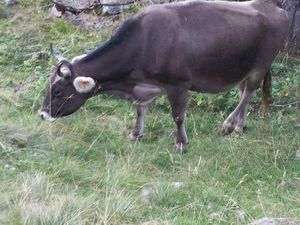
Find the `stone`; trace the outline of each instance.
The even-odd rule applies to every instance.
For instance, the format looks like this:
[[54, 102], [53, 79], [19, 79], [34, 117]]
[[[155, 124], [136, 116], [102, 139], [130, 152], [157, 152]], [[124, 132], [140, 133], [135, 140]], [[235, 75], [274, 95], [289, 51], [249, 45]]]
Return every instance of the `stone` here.
[[296, 159], [299, 160], [300, 160], [300, 150], [299, 148], [296, 152]]
[[209, 215], [209, 220], [211, 221], [215, 221], [215, 220], [219, 221], [223, 220], [223, 213], [219, 212], [214, 212], [210, 214]]
[[97, 20], [97, 18], [92, 15], [85, 13], [81, 13], [77, 15], [73, 14], [69, 12], [68, 12], [64, 14], [64, 17], [68, 18], [74, 25], [79, 27], [85, 30], [89, 30], [93, 29]]
[[13, 145], [14, 145], [19, 148], [23, 148], [26, 147], [26, 146], [28, 142], [28, 136], [22, 133], [16, 133], [14, 134], [9, 137]]
[[184, 187], [184, 183], [182, 182], [173, 182], [171, 183], [171, 187], [172, 187], [176, 189], [178, 189]]
[[56, 4], [58, 4], [68, 8], [71, 8], [75, 10], [80, 11], [91, 8], [96, 1], [94, 0], [54, 0], [53, 2]]
[[0, 149], [1, 151], [5, 151], [6, 149], [5, 145], [0, 141]]
[[214, 208], [214, 204], [212, 203], [208, 203], [207, 208], [209, 210], [213, 209]]
[[12, 172], [16, 170], [16, 166], [15, 168], [14, 166], [9, 164], [5, 164], [4, 168]]
[[58, 17], [58, 18], [62, 16], [62, 12], [58, 10], [54, 5], [50, 10], [49, 13], [50, 16], [53, 17]]
[[236, 210], [235, 214], [238, 220], [243, 221], [245, 221], [246, 214], [244, 210], [240, 209], [239, 209], [237, 210]]
[[131, 7], [128, 5], [122, 5], [110, 6], [106, 6], [104, 5], [102, 9], [103, 14], [111, 15], [115, 15], [120, 13], [129, 9]]
[[298, 225], [300, 224], [300, 220], [290, 219], [292, 218], [264, 218], [254, 221], [248, 225]]
[[100, 0], [100, 4], [105, 5], [126, 5], [131, 4], [138, 1], [139, 0]]
[[16, 4], [19, 2], [16, 0], [5, 0], [6, 7], [7, 6], [11, 6]]
[[137, 1], [135, 0], [100, 0], [100, 4], [104, 6], [103, 7], [102, 10], [103, 14], [110, 15], [115, 15], [120, 13], [124, 11], [129, 9], [129, 5]]
[[141, 191], [141, 195], [140, 195], [142, 200], [144, 200], [142, 201], [148, 204], [152, 204], [150, 203], [152, 202], [154, 197], [153, 190], [152, 188], [148, 187], [144, 187]]
[[103, 6], [102, 10], [103, 14], [109, 15], [113, 15], [118, 14], [122, 11], [122, 7], [120, 6]]
[[106, 14], [111, 14], [109, 15], [117, 14], [129, 8], [129, 4], [131, 4], [137, 1], [138, 0], [97, 0], [68, 0], [56, 0], [53, 2], [57, 5], [58, 11], [70, 11], [81, 12], [88, 9], [93, 9], [99, 6], [103, 6], [103, 12]]

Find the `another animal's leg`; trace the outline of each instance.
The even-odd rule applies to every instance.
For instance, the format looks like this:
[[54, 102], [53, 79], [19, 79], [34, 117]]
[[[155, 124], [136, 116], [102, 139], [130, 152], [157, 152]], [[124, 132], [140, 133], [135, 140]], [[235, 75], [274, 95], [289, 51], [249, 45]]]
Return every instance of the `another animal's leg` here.
[[148, 105], [142, 104], [137, 104], [137, 117], [135, 125], [132, 131], [128, 136], [129, 140], [134, 141], [135, 141], [142, 138], [143, 134], [144, 126], [145, 117]]
[[[246, 113], [248, 104], [244, 109], [242, 109], [239, 115], [239, 120], [238, 124], [235, 128], [234, 131], [238, 133], [244, 132], [243, 131], [244, 127], [245, 129]], [[241, 102], [243, 94], [247, 83], [247, 81], [243, 81], [239, 86], [240, 91], [239, 94], [239, 99]]]
[[230, 114], [224, 122], [221, 128], [221, 132], [224, 134], [229, 134], [233, 132], [234, 131], [241, 134], [245, 125], [245, 118], [248, 104], [251, 98], [255, 91], [255, 88], [254, 90], [250, 90], [246, 87], [242, 94], [240, 101], [238, 105], [234, 111]]
[[182, 153], [186, 152], [187, 147], [188, 143], [188, 139], [186, 134], [184, 122], [186, 115], [186, 113], [187, 91], [185, 90], [175, 89], [174, 87], [174, 89], [167, 91], [168, 98], [171, 105], [173, 118], [177, 126], [175, 149], [176, 153]]
[[245, 122], [246, 118], [247, 110], [248, 105], [251, 98], [255, 92], [260, 83], [266, 74], [266, 72], [262, 72], [264, 73], [254, 73], [249, 76], [247, 80], [243, 81], [240, 86], [240, 101], [238, 105], [234, 111], [230, 114], [224, 122], [222, 126], [220, 131], [224, 134], [229, 134], [233, 132], [233, 131], [237, 133], [242, 133], [245, 126]]
[[239, 89], [240, 89], [239, 94], [239, 98], [241, 101], [242, 96], [246, 86], [246, 81], [242, 81], [239, 85]]

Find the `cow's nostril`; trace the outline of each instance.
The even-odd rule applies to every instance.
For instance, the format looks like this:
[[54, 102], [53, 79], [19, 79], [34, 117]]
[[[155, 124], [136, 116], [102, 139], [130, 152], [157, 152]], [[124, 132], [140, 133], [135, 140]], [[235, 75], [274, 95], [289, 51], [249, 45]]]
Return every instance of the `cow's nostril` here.
[[38, 115], [39, 115], [41, 119], [45, 120], [46, 118], [44, 111], [40, 110], [39, 109]]
[[57, 118], [51, 116], [48, 112], [44, 111], [40, 111], [39, 114], [42, 119], [47, 121], [54, 122]]

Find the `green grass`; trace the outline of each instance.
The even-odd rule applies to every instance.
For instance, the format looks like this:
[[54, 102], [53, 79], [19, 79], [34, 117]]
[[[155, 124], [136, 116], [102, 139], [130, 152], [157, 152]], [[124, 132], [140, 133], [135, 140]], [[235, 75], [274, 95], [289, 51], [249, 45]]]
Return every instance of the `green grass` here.
[[[53, 123], [43, 122], [37, 115], [43, 96], [48, 77], [55, 63], [53, 59], [46, 60], [50, 41], [65, 55], [69, 58], [95, 46], [115, 29], [110, 27], [105, 30], [85, 32], [64, 21], [47, 18], [47, 9], [36, 11], [26, 3], [8, 10], [1, 4], [0, 15], [0, 209], [0, 225], [30, 224], [142, 224], [146, 225], [165, 224], [247, 224], [255, 219], [267, 216], [274, 217], [292, 217], [300, 219], [300, 159], [296, 159], [296, 151], [300, 149], [300, 139], [299, 86], [300, 80], [299, 63], [291, 58], [279, 57], [273, 67], [273, 88], [274, 100], [268, 117], [262, 118], [260, 111], [260, 90], [254, 99], [248, 117], [247, 129], [243, 135], [222, 136], [218, 132], [219, 126], [237, 102], [236, 90], [216, 96], [191, 94], [186, 127], [190, 142], [187, 154], [178, 155], [173, 152], [174, 139], [171, 134], [175, 126], [170, 115], [170, 109], [164, 97], [159, 98], [150, 108], [147, 118], [145, 136], [141, 142], [131, 143], [126, 138], [132, 128], [135, 117], [135, 107], [130, 103], [115, 99], [109, 96], [98, 96], [88, 101], [86, 105], [73, 115]], [[149, 190], [149, 201], [145, 202], [141, 196], [145, 189]], [[182, 186], [178, 188], [174, 187], [173, 182], [182, 182]], [[49, 3], [37, 1], [35, 7]]]

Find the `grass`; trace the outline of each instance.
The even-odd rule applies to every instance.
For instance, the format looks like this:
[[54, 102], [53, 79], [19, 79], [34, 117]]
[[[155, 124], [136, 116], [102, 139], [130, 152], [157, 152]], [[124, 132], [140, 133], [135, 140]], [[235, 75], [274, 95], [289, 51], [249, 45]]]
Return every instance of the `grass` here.
[[[188, 153], [184, 155], [178, 155], [173, 152], [174, 139], [170, 133], [175, 129], [165, 97], [159, 98], [149, 111], [146, 124], [145, 136], [141, 142], [131, 143], [126, 138], [133, 125], [135, 117], [135, 107], [130, 103], [115, 99], [109, 96], [99, 96], [92, 99], [74, 115], [51, 124], [41, 121], [37, 115], [43, 96], [48, 77], [55, 63], [48, 55], [49, 42], [53, 42], [57, 49], [69, 58], [95, 46], [112, 32], [111, 26], [100, 32], [94, 31], [86, 32], [78, 29], [67, 22], [53, 19], [47, 17], [47, 8], [38, 9], [48, 1], [37, 1], [31, 6], [25, 0], [23, 4], [7, 10], [4, 5], [0, 5], [0, 132], [0, 224], [29, 224], [141, 224], [145, 225], [168, 224], [246, 224], [260, 217], [292, 217], [300, 219], [300, 160], [295, 156], [300, 147], [299, 83], [300, 79], [299, 64], [291, 58], [282, 57], [278, 58], [272, 69], [274, 74], [273, 90], [274, 98], [269, 117], [263, 118], [260, 112], [260, 91], [254, 100], [248, 118], [248, 126], [244, 135], [221, 136], [218, 132], [218, 127], [226, 117], [237, 102], [236, 90], [216, 96], [192, 94], [186, 126], [190, 141]], [[180, 182], [180, 186], [176, 187], [173, 182]]]

